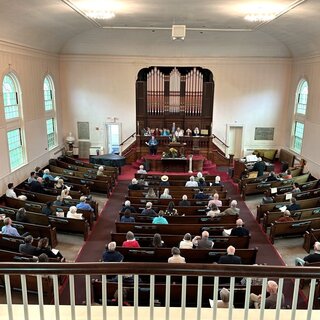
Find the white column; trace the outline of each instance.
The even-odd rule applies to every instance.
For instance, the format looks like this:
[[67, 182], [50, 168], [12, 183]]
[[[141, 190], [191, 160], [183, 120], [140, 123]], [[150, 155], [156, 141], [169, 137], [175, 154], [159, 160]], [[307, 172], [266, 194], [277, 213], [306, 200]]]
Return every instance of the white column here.
[[193, 173], [192, 165], [192, 161], [193, 155], [190, 155], [189, 158], [189, 169], [188, 173]]

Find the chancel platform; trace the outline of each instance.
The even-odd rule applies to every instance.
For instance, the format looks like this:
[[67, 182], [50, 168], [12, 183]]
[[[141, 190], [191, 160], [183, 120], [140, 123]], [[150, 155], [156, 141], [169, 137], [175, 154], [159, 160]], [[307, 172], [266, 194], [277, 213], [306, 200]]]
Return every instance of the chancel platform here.
[[[190, 162], [189, 155], [184, 158], [162, 158], [162, 155], [147, 155], [143, 157], [149, 170], [153, 171], [174, 172], [188, 172], [189, 170]], [[192, 171], [203, 171], [203, 165], [205, 158], [200, 155], [194, 155], [192, 158], [191, 165]]]

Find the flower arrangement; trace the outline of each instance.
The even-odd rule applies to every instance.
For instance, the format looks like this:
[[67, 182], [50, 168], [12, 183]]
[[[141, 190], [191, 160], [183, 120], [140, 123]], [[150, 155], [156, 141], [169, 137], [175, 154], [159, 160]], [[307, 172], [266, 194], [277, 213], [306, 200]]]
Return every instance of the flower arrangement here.
[[169, 152], [163, 152], [162, 157], [165, 158], [177, 158], [178, 156], [178, 150], [174, 148], [171, 148], [167, 151]]

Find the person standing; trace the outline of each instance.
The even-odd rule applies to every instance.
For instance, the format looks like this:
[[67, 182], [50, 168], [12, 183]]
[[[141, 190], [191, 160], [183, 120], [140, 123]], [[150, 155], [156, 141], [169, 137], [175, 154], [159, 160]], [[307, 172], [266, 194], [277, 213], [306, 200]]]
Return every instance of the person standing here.
[[145, 143], [149, 146], [149, 150], [151, 155], [155, 155], [157, 154], [157, 150], [158, 142], [155, 137], [156, 136], [151, 136], [151, 139], [147, 142]]

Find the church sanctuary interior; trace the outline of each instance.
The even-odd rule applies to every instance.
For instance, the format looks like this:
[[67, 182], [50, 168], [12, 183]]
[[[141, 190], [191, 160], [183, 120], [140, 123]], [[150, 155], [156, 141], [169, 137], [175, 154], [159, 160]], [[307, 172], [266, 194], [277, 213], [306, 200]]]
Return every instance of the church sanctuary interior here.
[[1, 320], [118, 319], [134, 320], [193, 319], [199, 320], [226, 319], [320, 319], [320, 149], [316, 146], [320, 133], [320, 0], [314, 0], [8, 0], [0, 0], [0, 310]]

